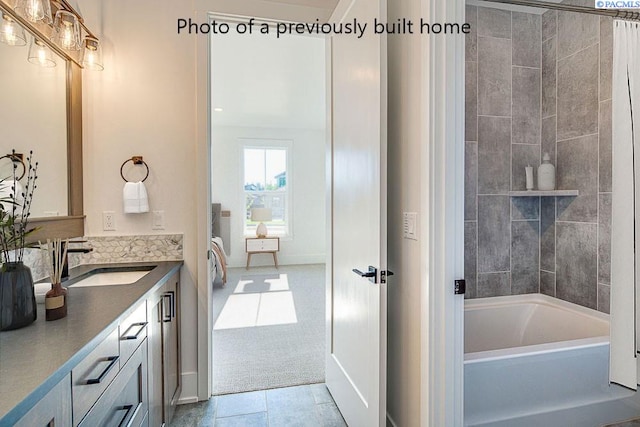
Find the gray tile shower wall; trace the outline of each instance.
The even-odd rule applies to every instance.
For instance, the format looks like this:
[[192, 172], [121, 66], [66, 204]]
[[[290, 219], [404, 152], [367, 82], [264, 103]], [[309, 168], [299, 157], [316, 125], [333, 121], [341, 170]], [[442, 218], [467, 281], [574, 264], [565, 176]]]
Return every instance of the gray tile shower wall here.
[[525, 190], [524, 167], [530, 164], [536, 167], [540, 162], [541, 120], [541, 69], [542, 20], [540, 15], [521, 13], [481, 7], [467, 6], [467, 22], [477, 23], [477, 30], [467, 36], [466, 63], [466, 108], [465, 247], [465, 276], [469, 284], [466, 298], [539, 292], [540, 207], [538, 198], [511, 199], [508, 194], [510, 190]]
[[[580, 197], [543, 200], [541, 220], [541, 273], [540, 292], [605, 312], [609, 311], [610, 269], [611, 175], [611, 86], [613, 41], [612, 36], [613, 21], [609, 18], [564, 12], [549, 11], [542, 15], [543, 34], [542, 129], [544, 150], [551, 150], [555, 143], [558, 189], [579, 189]], [[587, 0], [572, 0], [574, 4], [592, 7], [594, 2]]]
[[[481, 7], [467, 6], [467, 21], [477, 26], [467, 37], [466, 58], [466, 75], [465, 276], [471, 285], [467, 298], [539, 292], [603, 311], [608, 313], [610, 284], [611, 114], [612, 20], [593, 16], [551, 11], [538, 15]], [[581, 196], [573, 198], [509, 198], [508, 190], [525, 190], [524, 166], [531, 164], [536, 169], [544, 152], [549, 153], [556, 167], [557, 189], [578, 189]], [[573, 4], [592, 5], [588, 0], [571, 0]]]

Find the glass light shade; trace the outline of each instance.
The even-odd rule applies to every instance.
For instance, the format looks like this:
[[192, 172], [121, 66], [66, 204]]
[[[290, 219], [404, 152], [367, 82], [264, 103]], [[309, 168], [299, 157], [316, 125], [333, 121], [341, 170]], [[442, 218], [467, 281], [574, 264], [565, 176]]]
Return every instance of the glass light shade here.
[[50, 3], [49, 0], [18, 0], [15, 5], [15, 10], [23, 17], [32, 22], [42, 21], [48, 24], [53, 22]]
[[33, 37], [30, 45], [28, 57], [28, 61], [33, 64], [39, 65], [43, 67], [51, 68], [56, 66], [55, 56], [51, 50], [46, 44], [39, 40]]
[[0, 23], [0, 42], [7, 44], [11, 46], [22, 46], [26, 45], [26, 38], [25, 31], [20, 24], [15, 21], [9, 16], [3, 14], [2, 19]]
[[80, 36], [80, 27], [78, 17], [72, 13], [64, 10], [60, 10], [56, 13], [54, 27], [55, 33], [54, 38], [54, 42], [64, 49], [72, 51], [76, 51], [82, 49], [82, 44]]
[[83, 53], [82, 64], [85, 69], [94, 70], [100, 71], [104, 69], [102, 55], [102, 50], [99, 41], [95, 38], [87, 36], [84, 41], [84, 46]]

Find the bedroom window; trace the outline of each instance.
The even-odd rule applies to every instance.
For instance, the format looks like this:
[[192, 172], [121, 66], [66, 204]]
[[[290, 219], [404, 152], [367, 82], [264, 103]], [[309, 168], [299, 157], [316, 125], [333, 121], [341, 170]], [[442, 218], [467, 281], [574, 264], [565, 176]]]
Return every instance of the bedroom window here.
[[244, 232], [245, 236], [255, 236], [259, 221], [252, 221], [252, 208], [265, 208], [270, 209], [272, 220], [265, 222], [270, 236], [285, 236], [290, 234], [290, 175], [288, 165], [288, 147], [266, 147], [245, 145], [243, 149], [244, 169], [243, 189], [245, 197]]

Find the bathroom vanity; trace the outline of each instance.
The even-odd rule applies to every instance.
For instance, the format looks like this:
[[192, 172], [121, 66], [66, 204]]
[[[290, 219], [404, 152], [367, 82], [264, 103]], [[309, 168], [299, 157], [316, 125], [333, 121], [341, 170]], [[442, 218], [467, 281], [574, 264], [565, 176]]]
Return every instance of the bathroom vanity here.
[[[39, 305], [38, 319], [30, 326], [17, 330], [0, 333], [0, 426], [79, 426], [118, 425], [159, 427], [170, 422], [181, 390], [180, 377], [180, 320], [179, 301], [180, 295], [179, 274], [182, 261], [107, 265], [83, 265], [71, 270], [71, 279], [64, 284], [68, 287], [68, 317], [52, 322], [44, 321], [44, 306]], [[109, 283], [109, 273], [115, 271], [143, 271], [144, 275], [127, 284]]]

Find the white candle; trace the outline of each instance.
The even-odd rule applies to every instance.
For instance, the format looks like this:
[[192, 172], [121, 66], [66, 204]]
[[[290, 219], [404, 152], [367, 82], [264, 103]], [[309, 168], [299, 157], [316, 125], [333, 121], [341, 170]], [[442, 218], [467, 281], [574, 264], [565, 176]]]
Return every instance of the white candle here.
[[531, 190], [533, 190], [534, 186], [533, 171], [533, 167], [529, 165], [525, 167], [526, 177], [526, 189], [530, 191]]

